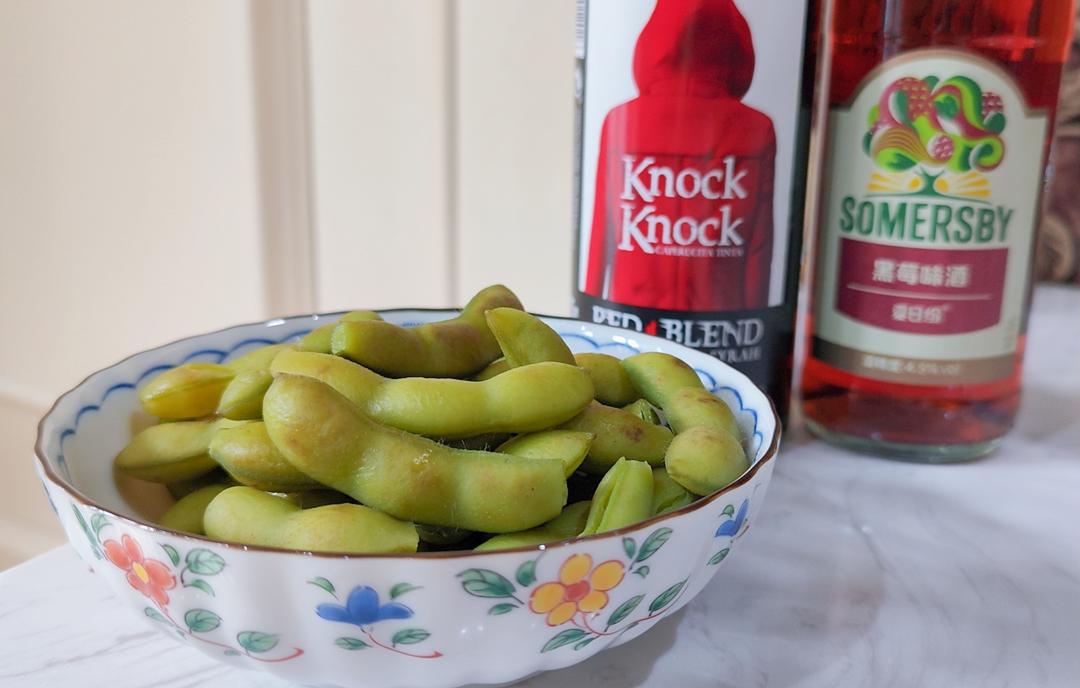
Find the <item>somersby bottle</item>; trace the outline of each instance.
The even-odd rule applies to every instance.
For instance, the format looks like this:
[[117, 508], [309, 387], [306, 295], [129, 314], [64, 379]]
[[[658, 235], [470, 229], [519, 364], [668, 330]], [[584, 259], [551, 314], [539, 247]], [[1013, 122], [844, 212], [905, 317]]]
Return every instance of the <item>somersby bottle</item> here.
[[809, 342], [803, 382], [803, 410], [811, 431], [842, 444], [912, 460], [949, 461], [975, 457], [990, 451], [1012, 424], [1018, 405], [1034, 240], [1060, 77], [1072, 23], [1074, 0], [835, 0], [827, 37], [831, 65]]

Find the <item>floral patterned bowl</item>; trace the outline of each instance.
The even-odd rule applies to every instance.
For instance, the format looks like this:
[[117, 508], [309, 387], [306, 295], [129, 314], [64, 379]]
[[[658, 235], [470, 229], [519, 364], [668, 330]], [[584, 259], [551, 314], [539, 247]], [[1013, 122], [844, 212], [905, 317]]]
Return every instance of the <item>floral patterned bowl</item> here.
[[[546, 318], [575, 351], [599, 350], [619, 356], [654, 350], [671, 352], [693, 365], [711, 390], [731, 405], [741, 426], [753, 465], [733, 486], [673, 513], [616, 531], [540, 547], [487, 553], [462, 552], [358, 556], [315, 554], [227, 544], [163, 529], [142, 518], [120, 491], [112, 473], [112, 458], [130, 438], [132, 419], [139, 414], [135, 388], [157, 372], [185, 362], [226, 360], [260, 345], [293, 340], [337, 315], [297, 317], [235, 327], [183, 340], [141, 353], [94, 374], [59, 399], [40, 424], [36, 449], [38, 471], [72, 546], [132, 612], [131, 624], [146, 624], [223, 662], [267, 671], [298, 683], [350, 687], [416, 686], [429, 688], [511, 682], [541, 671], [565, 667], [640, 635], [690, 601], [715, 575], [760, 508], [778, 447], [779, 423], [770, 401], [742, 375], [713, 358], [656, 337], [570, 319]], [[397, 310], [382, 313], [391, 322], [412, 324], [451, 317], [451, 311]]]

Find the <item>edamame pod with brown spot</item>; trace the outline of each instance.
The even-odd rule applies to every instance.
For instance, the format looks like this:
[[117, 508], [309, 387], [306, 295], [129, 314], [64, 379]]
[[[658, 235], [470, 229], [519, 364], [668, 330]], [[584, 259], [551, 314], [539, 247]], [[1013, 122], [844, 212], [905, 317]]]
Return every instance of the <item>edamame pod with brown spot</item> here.
[[620, 458], [625, 457], [658, 466], [663, 460], [664, 454], [672, 439], [672, 433], [668, 428], [645, 421], [638, 416], [624, 410], [607, 406], [594, 401], [577, 416], [562, 425], [561, 429], [589, 432], [594, 436], [587, 456], [580, 468], [586, 472], [597, 475], [605, 474]]

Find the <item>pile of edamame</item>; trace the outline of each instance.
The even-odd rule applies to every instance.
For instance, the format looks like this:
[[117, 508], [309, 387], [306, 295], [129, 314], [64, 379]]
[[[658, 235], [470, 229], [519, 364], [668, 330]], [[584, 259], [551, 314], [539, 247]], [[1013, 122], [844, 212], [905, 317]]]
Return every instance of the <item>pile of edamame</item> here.
[[622, 360], [602, 353], [573, 354], [559, 335], [539, 319], [525, 312], [518, 298], [502, 284], [481, 289], [455, 318], [408, 328], [383, 321], [377, 313], [357, 310], [304, 336], [298, 343], [264, 346], [225, 364], [185, 364], [160, 373], [138, 391], [142, 407], [162, 422], [137, 433], [116, 458], [116, 467], [128, 476], [166, 484], [176, 501], [159, 522], [166, 527], [231, 542], [312, 551], [364, 553], [459, 549], [491, 550], [535, 545], [613, 530], [680, 508], [731, 483], [750, 466], [731, 409], [705, 389], [693, 369], [669, 353], [641, 353]]

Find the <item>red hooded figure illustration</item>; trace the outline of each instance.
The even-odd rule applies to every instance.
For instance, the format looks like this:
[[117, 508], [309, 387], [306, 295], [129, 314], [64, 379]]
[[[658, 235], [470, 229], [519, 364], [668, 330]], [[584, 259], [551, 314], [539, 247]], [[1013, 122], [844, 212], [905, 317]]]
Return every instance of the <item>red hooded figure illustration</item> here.
[[592, 225], [584, 292], [618, 303], [659, 309], [710, 311], [749, 309], [767, 306], [773, 236], [773, 190], [775, 137], [771, 119], [740, 101], [753, 79], [755, 58], [749, 25], [731, 0], [660, 0], [637, 40], [632, 68], [639, 96], [612, 109], [605, 118], [600, 139]]

